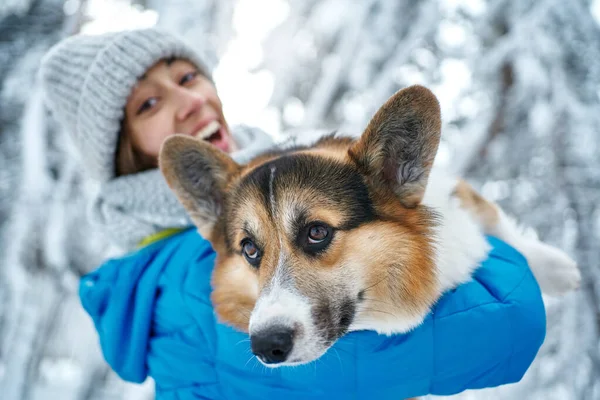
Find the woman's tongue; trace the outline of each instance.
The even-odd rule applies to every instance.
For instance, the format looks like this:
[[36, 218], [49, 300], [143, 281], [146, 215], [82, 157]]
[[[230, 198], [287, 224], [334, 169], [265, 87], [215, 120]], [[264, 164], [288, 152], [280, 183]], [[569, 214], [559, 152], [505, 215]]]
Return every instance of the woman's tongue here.
[[223, 130], [222, 126], [218, 131], [205, 140], [206, 140], [216, 147], [225, 152], [229, 152], [229, 141], [223, 131]]
[[196, 137], [201, 138], [206, 141], [225, 152], [229, 152], [230, 148], [229, 138], [225, 134], [224, 128], [216, 121], [211, 121], [208, 125], [204, 127], [201, 131], [196, 134]]

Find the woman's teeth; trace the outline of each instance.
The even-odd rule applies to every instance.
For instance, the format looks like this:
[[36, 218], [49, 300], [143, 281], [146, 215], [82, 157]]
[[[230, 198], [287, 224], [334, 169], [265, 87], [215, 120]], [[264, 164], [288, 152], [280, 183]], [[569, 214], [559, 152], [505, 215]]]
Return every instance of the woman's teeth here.
[[218, 132], [221, 126], [218, 121], [212, 121], [209, 123], [195, 135], [198, 138], [203, 140], [207, 140], [213, 135]]

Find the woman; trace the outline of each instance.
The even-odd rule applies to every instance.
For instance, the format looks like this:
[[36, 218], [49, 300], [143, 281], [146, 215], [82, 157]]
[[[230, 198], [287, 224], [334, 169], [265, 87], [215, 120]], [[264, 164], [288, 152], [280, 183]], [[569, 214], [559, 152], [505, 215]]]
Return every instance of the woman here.
[[56, 118], [71, 134], [87, 174], [103, 183], [92, 210], [92, 220], [104, 229], [109, 238], [129, 251], [125, 256], [109, 260], [97, 270], [82, 279], [80, 293], [82, 304], [94, 321], [106, 361], [125, 381], [141, 382], [151, 375], [156, 383], [156, 396], [161, 399], [256, 399], [359, 398], [396, 399], [428, 394], [452, 394], [468, 389], [489, 387], [518, 381], [527, 370], [545, 336], [545, 316], [540, 291], [521, 254], [497, 239], [489, 238], [494, 249], [473, 280], [443, 297], [421, 326], [409, 334], [387, 337], [370, 332], [353, 332], [344, 337], [316, 363], [301, 367], [264, 370], [250, 354], [247, 336], [217, 322], [210, 303], [210, 277], [215, 255], [210, 246], [197, 232], [156, 168], [158, 151], [164, 138], [177, 132], [207, 140], [242, 163], [271, 144], [266, 135], [254, 129], [229, 129], [211, 77], [198, 55], [180, 39], [154, 28], [94, 36], [75, 36], [56, 45], [43, 60], [41, 73], [48, 104]]

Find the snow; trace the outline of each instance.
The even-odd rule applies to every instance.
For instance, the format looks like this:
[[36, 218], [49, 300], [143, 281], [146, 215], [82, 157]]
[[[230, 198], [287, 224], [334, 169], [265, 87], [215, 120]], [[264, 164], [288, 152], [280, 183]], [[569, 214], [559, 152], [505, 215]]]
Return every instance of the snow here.
[[[129, 1], [125, 0], [89, 0], [86, 5], [85, 10], [85, 15], [91, 20], [81, 27], [81, 33], [92, 34], [99, 34], [107, 32], [114, 32], [126, 29], [143, 28], [155, 26], [159, 16], [154, 10], [144, 10], [137, 7], [132, 7]], [[77, 10], [76, 3], [71, 5], [67, 2], [64, 6], [69, 9], [64, 12], [69, 15], [68, 11]]]
[[16, 15], [22, 15], [26, 13], [31, 5], [32, 0], [4, 0], [0, 5], [0, 16], [13, 14]]

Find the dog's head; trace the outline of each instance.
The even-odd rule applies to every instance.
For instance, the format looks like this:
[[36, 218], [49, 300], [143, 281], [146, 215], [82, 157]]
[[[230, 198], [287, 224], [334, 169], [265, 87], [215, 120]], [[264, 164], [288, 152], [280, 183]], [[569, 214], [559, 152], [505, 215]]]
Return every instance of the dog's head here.
[[432, 214], [421, 202], [440, 138], [440, 114], [437, 99], [429, 90], [416, 85], [398, 92], [386, 102], [374, 116], [360, 139], [327, 137], [310, 147], [262, 155], [244, 166], [237, 164], [227, 155], [209, 144], [176, 134], [166, 140], [160, 153], [160, 167], [167, 181], [189, 213], [203, 236], [210, 240], [217, 254], [212, 299], [220, 319], [250, 332], [252, 350], [263, 363], [272, 366], [302, 364], [318, 358], [341, 336], [350, 329], [375, 328], [382, 331], [413, 327], [420, 322], [438, 295], [431, 232], [434, 223]]

